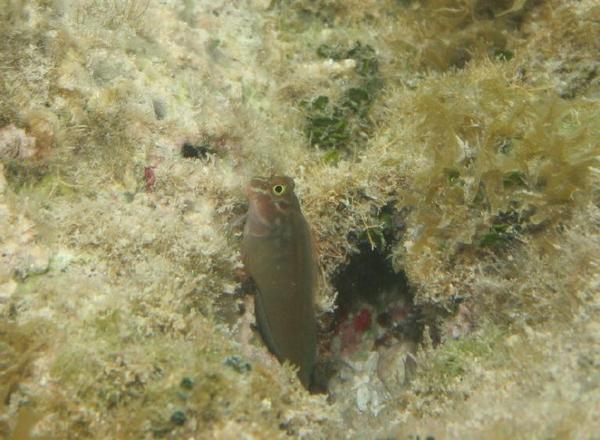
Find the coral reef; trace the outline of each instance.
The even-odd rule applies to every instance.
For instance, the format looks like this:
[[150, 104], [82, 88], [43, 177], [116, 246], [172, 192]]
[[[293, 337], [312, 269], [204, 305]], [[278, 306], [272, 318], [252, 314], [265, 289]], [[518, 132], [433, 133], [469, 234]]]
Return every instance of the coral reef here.
[[[270, 0], [224, 1], [87, 0], [79, 2], [1, 0], [0, 11], [0, 438], [591, 438], [600, 428], [596, 409], [600, 404], [600, 143], [599, 76], [600, 8], [595, 0]], [[320, 326], [320, 394], [309, 394], [298, 382], [292, 367], [274, 362], [250, 329], [252, 288], [240, 280], [239, 216], [247, 210], [242, 186], [252, 175], [293, 175], [303, 212], [311, 225], [320, 256], [321, 282], [317, 303]]]

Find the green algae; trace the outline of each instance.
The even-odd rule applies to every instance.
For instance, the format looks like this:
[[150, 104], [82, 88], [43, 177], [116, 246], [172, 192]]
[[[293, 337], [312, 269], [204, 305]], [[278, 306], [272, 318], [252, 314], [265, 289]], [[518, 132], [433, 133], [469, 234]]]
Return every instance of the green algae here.
[[494, 325], [482, 325], [479, 330], [463, 338], [448, 340], [441, 346], [425, 355], [423, 360], [425, 364], [420, 374], [424, 375], [417, 379], [420, 384], [427, 383], [430, 387], [427, 392], [433, 394], [446, 392], [463, 376], [470, 373], [475, 365], [482, 363], [490, 366], [500, 360], [507, 354], [503, 344], [504, 336], [504, 330]]
[[383, 86], [383, 81], [379, 69], [379, 63], [375, 50], [370, 46], [357, 42], [348, 48], [339, 44], [335, 45], [322, 44], [318, 47], [316, 53], [320, 58], [334, 60], [353, 60], [355, 64], [354, 70], [358, 77], [357, 83], [344, 89], [339, 99], [335, 102], [325, 95], [320, 95], [309, 101], [300, 101], [300, 107], [306, 112], [306, 123], [304, 131], [310, 145], [325, 149], [333, 149], [338, 151], [327, 153], [325, 157], [326, 163], [333, 164], [337, 163], [343, 152], [346, 153], [364, 144], [372, 130], [372, 125], [369, 115], [369, 109]]

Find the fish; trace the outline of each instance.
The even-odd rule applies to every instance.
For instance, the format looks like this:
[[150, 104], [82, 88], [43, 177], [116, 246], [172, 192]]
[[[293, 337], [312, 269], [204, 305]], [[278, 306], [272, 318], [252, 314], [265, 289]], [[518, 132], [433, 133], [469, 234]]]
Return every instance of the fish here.
[[305, 389], [310, 389], [311, 377], [316, 361], [317, 343], [317, 330], [314, 299], [318, 276], [318, 266], [310, 228], [303, 214], [297, 197], [294, 192], [294, 180], [288, 176], [253, 177], [246, 188], [249, 205], [242, 242], [242, 256], [245, 268], [257, 287], [255, 302], [255, 313], [258, 330], [268, 348], [281, 363], [287, 361], [298, 368], [298, 376]]

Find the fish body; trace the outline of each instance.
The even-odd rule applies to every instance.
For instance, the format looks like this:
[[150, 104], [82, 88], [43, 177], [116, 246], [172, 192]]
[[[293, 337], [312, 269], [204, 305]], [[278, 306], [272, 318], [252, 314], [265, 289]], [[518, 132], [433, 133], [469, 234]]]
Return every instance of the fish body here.
[[294, 182], [290, 177], [277, 176], [268, 178], [253, 178], [247, 188], [249, 209], [244, 231], [242, 251], [245, 266], [258, 288], [255, 301], [255, 313], [258, 328], [267, 346], [280, 362], [288, 361], [299, 368], [298, 375], [303, 385], [308, 389], [311, 375], [315, 363], [317, 342], [314, 303], [314, 294], [317, 282], [317, 265], [309, 226], [302, 213], [294, 191]]

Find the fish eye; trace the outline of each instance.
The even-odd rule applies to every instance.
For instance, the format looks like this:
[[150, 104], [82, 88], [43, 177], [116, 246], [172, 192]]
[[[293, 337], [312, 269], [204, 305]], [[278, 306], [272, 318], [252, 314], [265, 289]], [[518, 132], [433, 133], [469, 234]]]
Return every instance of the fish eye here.
[[286, 189], [285, 185], [278, 184], [273, 186], [272, 190], [274, 194], [279, 196], [284, 194], [286, 190]]

